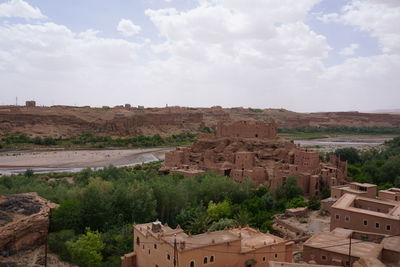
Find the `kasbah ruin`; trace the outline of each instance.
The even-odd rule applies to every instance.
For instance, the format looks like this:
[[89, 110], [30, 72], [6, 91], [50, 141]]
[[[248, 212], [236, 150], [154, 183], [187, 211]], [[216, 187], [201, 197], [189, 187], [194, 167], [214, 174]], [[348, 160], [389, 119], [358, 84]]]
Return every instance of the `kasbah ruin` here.
[[310, 196], [317, 196], [324, 187], [329, 188], [347, 183], [351, 180], [347, 175], [347, 163], [334, 156], [330, 156], [330, 162], [326, 163], [321, 161], [318, 152], [302, 149], [291, 141], [277, 136], [277, 126], [275, 122], [266, 123], [260, 122], [239, 121], [230, 124], [218, 123], [215, 134], [201, 134], [191, 147], [180, 147], [166, 154], [165, 159], [160, 171], [164, 173], [178, 173], [186, 177], [191, 177], [206, 171], [211, 171], [230, 177], [236, 181], [241, 183], [244, 179], [249, 178], [259, 185], [266, 186], [272, 192], [283, 186], [289, 176], [296, 176], [298, 184], [302, 189], [304, 193]]

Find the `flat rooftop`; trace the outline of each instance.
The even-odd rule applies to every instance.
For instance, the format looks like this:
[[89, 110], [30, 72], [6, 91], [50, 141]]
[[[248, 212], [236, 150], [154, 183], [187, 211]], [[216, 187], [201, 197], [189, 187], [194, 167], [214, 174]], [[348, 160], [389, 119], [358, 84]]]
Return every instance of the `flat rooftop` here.
[[158, 238], [173, 246], [175, 239], [180, 244], [184, 243], [184, 249], [179, 245], [179, 250], [188, 250], [202, 247], [211, 246], [231, 242], [240, 241], [241, 252], [245, 253], [253, 250], [275, 244], [288, 242], [283, 239], [274, 235], [260, 232], [259, 231], [249, 227], [241, 228], [237, 228], [211, 232], [195, 235], [187, 235], [181, 228], [173, 229], [166, 225], [161, 225], [161, 228], [159, 232], [152, 232], [152, 223], [148, 223], [144, 224], [138, 224], [133, 227], [144, 235], [148, 233], [152, 235], [153, 237]]
[[332, 265], [320, 265], [316, 264], [300, 263], [295, 263], [281, 262], [269, 261], [269, 267], [335, 267]]
[[[341, 209], [357, 213], [361, 213], [379, 217], [384, 217], [392, 219], [400, 220], [400, 203], [390, 202], [388, 201], [369, 198], [346, 193], [335, 202], [332, 206], [332, 208]], [[354, 202], [357, 200], [362, 200], [366, 202], [377, 203], [390, 207], [389, 213], [385, 213], [369, 210], [354, 207]]]
[[[346, 255], [348, 255], [349, 249], [349, 239], [341, 235], [337, 235], [333, 232], [327, 233], [321, 232], [316, 234], [309, 239], [304, 243], [304, 246], [310, 247], [318, 249], [321, 249], [335, 253]], [[351, 250], [352, 255], [360, 258], [365, 257], [373, 257], [378, 258], [383, 248], [383, 245], [370, 242], [363, 242], [359, 240], [353, 240]]]

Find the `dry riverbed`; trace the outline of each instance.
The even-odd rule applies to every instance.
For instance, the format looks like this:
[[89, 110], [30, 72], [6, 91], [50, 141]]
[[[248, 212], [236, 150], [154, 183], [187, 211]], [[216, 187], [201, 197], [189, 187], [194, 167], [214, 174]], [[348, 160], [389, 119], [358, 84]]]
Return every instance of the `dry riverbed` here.
[[296, 140], [294, 142], [302, 147], [307, 147], [316, 150], [324, 152], [332, 152], [339, 148], [352, 147], [361, 150], [369, 149], [369, 148], [382, 146], [385, 141], [392, 140], [395, 136], [376, 136], [359, 135], [355, 136], [340, 136], [314, 139]]
[[93, 168], [100, 168], [111, 164], [115, 166], [130, 166], [154, 161], [163, 160], [166, 152], [174, 148], [145, 148], [143, 149], [115, 150], [89, 150], [67, 151], [52, 151], [8, 152], [0, 153], [0, 174], [5, 174], [20, 173], [29, 168], [37, 172], [63, 171], [74, 172], [88, 167]]

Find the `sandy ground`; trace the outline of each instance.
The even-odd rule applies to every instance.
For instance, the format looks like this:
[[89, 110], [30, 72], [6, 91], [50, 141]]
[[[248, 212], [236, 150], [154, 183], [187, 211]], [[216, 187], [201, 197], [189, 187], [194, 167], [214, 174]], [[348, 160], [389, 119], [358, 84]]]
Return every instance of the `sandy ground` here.
[[154, 161], [163, 160], [166, 152], [171, 150], [174, 148], [150, 148], [146, 149], [114, 150], [96, 150], [62, 151], [32, 152], [8, 152], [0, 153], [0, 173], [7, 174], [24, 172], [27, 168], [32, 168], [35, 172], [56, 171], [78, 171], [83, 168], [100, 168], [111, 164], [115, 166], [129, 166]]
[[313, 149], [325, 152], [332, 152], [339, 148], [349, 147], [353, 147], [362, 150], [367, 149], [372, 147], [376, 147], [382, 145], [386, 141], [393, 139], [395, 136], [367, 136], [361, 135], [363, 136], [357, 135], [359, 136], [341, 136], [326, 138], [315, 139], [297, 140], [293, 141], [297, 144], [299, 144], [303, 147], [310, 147]]

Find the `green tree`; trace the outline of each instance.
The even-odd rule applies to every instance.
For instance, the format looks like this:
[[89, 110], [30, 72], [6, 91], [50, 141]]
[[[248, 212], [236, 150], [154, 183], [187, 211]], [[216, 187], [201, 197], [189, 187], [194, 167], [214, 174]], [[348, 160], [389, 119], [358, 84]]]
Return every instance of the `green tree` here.
[[204, 213], [200, 213], [194, 218], [190, 221], [187, 227], [188, 232], [192, 234], [198, 234], [203, 233], [207, 231], [212, 220], [211, 219], [207, 214], [205, 211]]
[[232, 208], [230, 202], [227, 200], [225, 200], [219, 203], [215, 203], [212, 201], [210, 201], [207, 209], [207, 213], [210, 218], [214, 220], [218, 220], [218, 219], [230, 217], [232, 214]]
[[289, 200], [302, 195], [303, 194], [302, 189], [298, 186], [297, 181], [297, 177], [293, 176], [289, 176], [283, 188], [285, 193], [286, 198], [289, 199]]
[[112, 196], [114, 188], [112, 182], [105, 181], [100, 178], [95, 178], [90, 181], [88, 185], [84, 188], [82, 196], [82, 215], [84, 225], [96, 230], [104, 229], [103, 230], [108, 228], [107, 224], [112, 218]]
[[208, 230], [211, 231], [216, 231], [223, 230], [227, 228], [234, 228], [238, 226], [238, 223], [233, 219], [225, 218], [221, 218], [221, 219], [211, 224], [211, 225]]
[[358, 150], [352, 147], [347, 147], [349, 148], [341, 148], [336, 150], [335, 153], [336, 156], [339, 156], [342, 161], [348, 161], [348, 163], [353, 164], [360, 162], [360, 156]]
[[394, 157], [392, 157], [387, 160], [383, 165], [382, 168], [381, 177], [381, 181], [384, 182], [394, 183], [395, 178], [400, 175], [400, 155]]
[[152, 188], [144, 182], [135, 181], [134, 183], [127, 187], [126, 185], [122, 184], [116, 189], [113, 195], [112, 205], [114, 213], [116, 217], [122, 217], [123, 223], [142, 223], [150, 221], [155, 219], [157, 203], [154, 196]]
[[66, 242], [69, 241], [75, 241], [76, 237], [73, 230], [64, 230], [57, 232], [49, 233], [48, 238], [48, 242], [50, 251], [59, 255], [62, 260], [67, 261], [71, 261], [71, 256], [67, 248]]
[[81, 233], [83, 229], [82, 228], [82, 203], [77, 200], [73, 199], [69, 199], [61, 203], [59, 207], [52, 212], [51, 221], [51, 227], [53, 231], [59, 231], [65, 229], [71, 229], [75, 231], [75, 233]]
[[250, 224], [251, 216], [246, 210], [242, 209], [241, 209], [235, 214], [234, 219], [240, 227], [245, 227], [245, 226]]
[[67, 241], [66, 243], [67, 249], [71, 256], [72, 261], [77, 264], [81, 267], [95, 267], [100, 266], [103, 258], [101, 253], [104, 248], [104, 244], [98, 231], [94, 231], [94, 232], [87, 228], [85, 235], [81, 235], [78, 240], [74, 241]]
[[314, 196], [312, 197], [311, 197], [307, 204], [308, 208], [311, 210], [319, 210], [320, 208], [320, 201], [318, 201], [318, 199]]
[[34, 176], [34, 171], [32, 169], [28, 169], [24, 172], [24, 176], [28, 178], [30, 178]]

